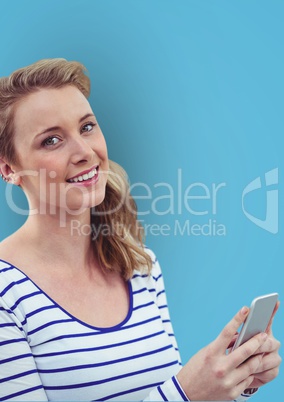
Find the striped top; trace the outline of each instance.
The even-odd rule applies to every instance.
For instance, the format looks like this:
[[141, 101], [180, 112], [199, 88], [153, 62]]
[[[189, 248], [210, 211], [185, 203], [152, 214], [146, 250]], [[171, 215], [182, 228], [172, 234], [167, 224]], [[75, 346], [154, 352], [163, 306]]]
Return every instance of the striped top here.
[[[27, 401], [71, 401], [115, 400], [180, 401], [188, 400], [175, 376], [181, 368], [180, 358], [168, 311], [163, 279], [159, 264], [153, 252], [148, 250], [153, 260], [153, 269], [149, 277], [136, 271], [128, 284], [130, 302], [127, 317], [117, 326], [106, 328], [98, 328], [85, 323], [70, 314], [55, 302], [18, 268], [0, 259], [0, 400]], [[244, 396], [237, 401], [248, 399]]]

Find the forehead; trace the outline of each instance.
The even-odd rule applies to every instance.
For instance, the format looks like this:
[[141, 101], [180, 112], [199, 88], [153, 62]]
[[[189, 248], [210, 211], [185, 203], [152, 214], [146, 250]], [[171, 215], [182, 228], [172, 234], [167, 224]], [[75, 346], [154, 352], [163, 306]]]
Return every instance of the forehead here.
[[27, 129], [30, 131], [35, 132], [46, 129], [51, 125], [71, 124], [74, 121], [78, 121], [85, 114], [92, 111], [88, 101], [82, 93], [74, 86], [69, 85], [64, 87], [56, 89], [41, 89], [34, 93], [28, 95], [19, 101], [15, 108], [14, 115], [14, 121], [15, 133]]

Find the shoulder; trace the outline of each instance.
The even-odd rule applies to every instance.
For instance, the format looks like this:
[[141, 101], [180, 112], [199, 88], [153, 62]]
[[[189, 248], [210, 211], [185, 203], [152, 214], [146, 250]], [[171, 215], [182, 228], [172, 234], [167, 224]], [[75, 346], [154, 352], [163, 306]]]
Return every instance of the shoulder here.
[[4, 281], [8, 281], [12, 280], [11, 275], [12, 274], [8, 272], [10, 271], [14, 271], [14, 266], [8, 262], [0, 258], [0, 279], [1, 277], [0, 284], [0, 290], [4, 283]]
[[24, 259], [23, 253], [20, 244], [19, 247], [16, 237], [14, 234], [4, 240], [0, 244], [0, 299], [8, 301], [13, 302], [15, 298], [22, 296], [27, 291], [27, 287], [29, 282], [29, 278], [26, 274], [26, 272], [22, 270], [22, 262]]
[[146, 246], [144, 246], [144, 251], [151, 257], [152, 265], [152, 270], [151, 268], [150, 276], [154, 278], [154, 279], [162, 274], [160, 265], [157, 256], [154, 251], [150, 248]]
[[158, 260], [156, 255], [152, 249], [145, 245], [144, 247], [144, 251], [150, 256], [153, 264], [154, 265]]
[[[26, 315], [31, 311], [33, 311], [39, 300], [40, 291], [22, 271], [12, 264], [0, 258], [0, 314], [5, 314], [5, 311], [11, 319], [16, 322], [17, 325], [22, 327]], [[2, 315], [1, 319], [3, 319]]]
[[166, 296], [164, 280], [162, 271], [157, 257], [153, 250], [146, 247], [145, 250], [149, 255], [152, 261], [152, 269], [150, 274], [143, 274], [139, 271], [135, 271], [131, 281], [133, 290], [135, 294], [139, 293], [144, 296], [148, 294], [154, 302], [159, 308], [163, 308], [167, 307], [167, 303]]
[[15, 285], [22, 282], [27, 280], [24, 274], [12, 264], [2, 259], [0, 259], [0, 297], [3, 297], [7, 292], [7, 291]]
[[134, 270], [133, 276], [132, 279], [137, 279], [142, 282], [143, 282], [145, 287], [150, 288], [156, 288], [158, 282], [163, 281], [163, 276], [161, 268], [157, 257], [153, 250], [146, 246], [144, 246], [144, 250], [151, 258], [152, 263], [152, 267], [150, 273], [143, 273], [140, 271]]
[[15, 268], [12, 264], [0, 258], [0, 311], [4, 306], [4, 309], [8, 308], [9, 309], [14, 305], [16, 300], [19, 298], [18, 291], [18, 286], [21, 282], [25, 281], [23, 273]]
[[14, 233], [0, 242], [0, 259], [8, 262], [9, 263], [16, 264], [17, 262], [17, 257], [21, 252], [21, 250], [23, 242], [20, 238], [17, 231]]
[[27, 241], [27, 236], [20, 229], [15, 232], [11, 235], [0, 242], [0, 261], [4, 261], [20, 271], [29, 276], [32, 266], [36, 264], [34, 253], [32, 259], [33, 263], [31, 265], [31, 250]]
[[2, 293], [3, 287], [7, 286], [10, 282], [17, 281], [20, 273], [15, 267], [16, 257], [16, 253], [12, 251], [12, 244], [9, 238], [7, 238], [0, 243], [0, 296]]

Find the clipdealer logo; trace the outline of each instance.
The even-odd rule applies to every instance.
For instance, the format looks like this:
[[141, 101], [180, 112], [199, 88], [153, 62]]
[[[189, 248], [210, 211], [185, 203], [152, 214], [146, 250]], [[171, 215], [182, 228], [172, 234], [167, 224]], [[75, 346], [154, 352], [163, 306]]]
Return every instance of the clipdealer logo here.
[[[131, 185], [128, 192], [123, 192], [124, 196], [113, 209], [103, 213], [111, 214], [120, 209], [123, 202], [132, 213], [132, 207], [128, 196], [130, 192], [135, 201], [139, 201], [139, 207], [137, 215], [139, 221], [144, 227], [146, 234], [168, 236], [172, 234], [182, 236], [186, 235], [201, 236], [226, 236], [227, 230], [225, 223], [219, 221], [220, 202], [224, 202], [223, 194], [228, 186], [226, 182], [206, 184], [201, 182], [188, 183], [183, 181], [183, 170], [178, 168], [175, 183], [159, 182], [151, 186], [147, 183], [139, 182]], [[241, 204], [242, 212], [248, 220], [260, 228], [272, 234], [277, 234], [279, 229], [278, 206], [278, 167], [266, 172], [263, 177], [259, 176], [246, 185], [241, 195], [237, 195], [239, 204]], [[72, 186], [61, 183], [57, 186], [51, 179], [56, 179], [56, 172], [46, 172], [43, 168], [38, 171], [22, 171], [21, 176], [37, 176], [40, 184], [39, 188], [40, 202], [39, 209], [33, 210], [19, 208], [14, 201], [12, 189], [15, 186], [7, 186], [5, 192], [7, 202], [11, 210], [16, 213], [22, 215], [46, 214], [47, 213], [54, 214], [60, 210], [60, 226], [66, 226], [66, 214], [77, 215], [85, 208], [83, 204], [84, 196], [82, 192], [82, 205], [79, 209], [69, 210], [67, 203], [67, 193], [72, 190]], [[149, 224], [141, 218], [149, 214], [160, 216], [170, 215], [179, 217], [169, 224], [163, 222], [162, 224], [154, 223]], [[257, 208], [259, 201], [266, 204], [265, 218], [261, 219], [253, 210]], [[245, 200], [253, 192], [256, 196], [257, 201], [253, 204], [245, 204]], [[110, 235], [114, 229], [110, 227], [99, 227], [100, 233]], [[80, 221], [73, 220], [74, 230], [81, 231]], [[95, 214], [101, 214], [95, 210], [91, 212]], [[91, 228], [86, 228], [86, 235]]]
[[[255, 179], [248, 184], [243, 191], [242, 196], [242, 208], [243, 212], [248, 219], [256, 225], [261, 228], [273, 234], [278, 234], [278, 189], [272, 188], [272, 186], [278, 185], [278, 167], [265, 173], [264, 179], [265, 183], [262, 184], [261, 178], [260, 176]], [[261, 219], [253, 215], [246, 210], [244, 206], [244, 200], [247, 195], [257, 190], [261, 189], [265, 185], [266, 187], [266, 214], [265, 219]]]

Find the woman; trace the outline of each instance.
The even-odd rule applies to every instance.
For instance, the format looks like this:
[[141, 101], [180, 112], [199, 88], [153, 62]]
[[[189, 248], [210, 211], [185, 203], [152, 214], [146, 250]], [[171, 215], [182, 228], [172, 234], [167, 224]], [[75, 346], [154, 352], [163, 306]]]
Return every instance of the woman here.
[[261, 386], [277, 376], [280, 359], [278, 354], [279, 342], [274, 339], [270, 328], [269, 335], [260, 334], [228, 355], [227, 349], [233, 343], [237, 329], [247, 316], [249, 310], [243, 307], [212, 343], [200, 351], [182, 368], [168, 312], [162, 274], [156, 258], [152, 251], [142, 245], [142, 229], [137, 222], [135, 203], [129, 194], [125, 172], [116, 164], [108, 160], [105, 141], [87, 98], [90, 91], [90, 84], [82, 64], [59, 59], [41, 61], [15, 72], [9, 77], [0, 79], [0, 166], [2, 178], [7, 182], [22, 187], [29, 202], [30, 214], [24, 225], [0, 244], [0, 356], [1, 362], [0, 385], [0, 400], [182, 400], [245, 400]]

